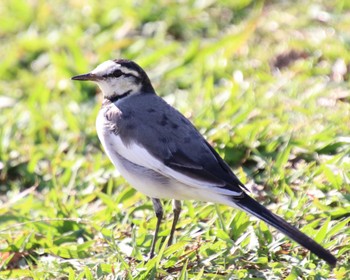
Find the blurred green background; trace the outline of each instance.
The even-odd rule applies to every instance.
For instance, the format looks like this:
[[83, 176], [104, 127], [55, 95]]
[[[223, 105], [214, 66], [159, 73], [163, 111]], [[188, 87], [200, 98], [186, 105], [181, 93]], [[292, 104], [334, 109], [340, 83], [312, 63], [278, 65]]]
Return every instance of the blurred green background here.
[[[350, 249], [350, 186], [350, 1], [222, 1], [208, 0], [186, 1], [43, 1], [5, 0], [0, 3], [0, 268], [0, 279], [283, 279], [347, 279], [350, 275], [349, 255]], [[146, 262], [156, 221], [150, 200], [132, 189], [117, 172], [104, 154], [95, 132], [95, 120], [101, 101], [98, 88], [92, 84], [73, 83], [69, 77], [87, 72], [103, 61], [116, 58], [133, 59], [147, 71], [157, 92], [192, 121], [250, 189], [254, 197], [332, 251], [339, 259], [339, 265], [332, 270], [322, 261], [276, 231], [238, 211], [225, 206], [189, 201], [185, 202], [178, 226], [175, 244], [167, 249], [159, 239], [157, 246], [158, 257]], [[164, 201], [167, 215], [159, 234], [165, 238], [169, 233], [172, 215], [170, 201]]]

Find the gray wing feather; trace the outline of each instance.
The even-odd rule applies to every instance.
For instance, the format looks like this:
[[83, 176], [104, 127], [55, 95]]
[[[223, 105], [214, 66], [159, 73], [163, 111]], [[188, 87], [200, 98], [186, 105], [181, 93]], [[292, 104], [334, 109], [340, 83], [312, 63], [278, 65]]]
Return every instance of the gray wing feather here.
[[125, 144], [135, 141], [138, 144], [144, 147], [156, 158], [169, 167], [186, 175], [196, 179], [214, 184], [218, 187], [224, 188], [243, 195], [241, 187], [245, 188], [226, 163], [208, 143], [192, 124], [180, 113], [156, 95], [141, 94], [129, 97], [122, 101], [118, 101], [116, 105], [122, 113], [122, 120], [118, 125], [118, 133]]

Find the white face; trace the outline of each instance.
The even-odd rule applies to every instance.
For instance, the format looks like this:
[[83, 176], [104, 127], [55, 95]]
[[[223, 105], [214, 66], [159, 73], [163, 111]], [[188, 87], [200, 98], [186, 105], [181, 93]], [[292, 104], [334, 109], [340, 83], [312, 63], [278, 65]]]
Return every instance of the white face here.
[[104, 78], [100, 80], [95, 81], [98, 85], [103, 93], [104, 97], [111, 99], [113, 97], [122, 95], [129, 91], [131, 95], [140, 91], [142, 85], [136, 81], [135, 77], [140, 77], [139, 73], [133, 70], [127, 68], [111, 60], [107, 60], [109, 61], [104, 62], [96, 67], [91, 73], [99, 77], [107, 76], [119, 70], [124, 74], [118, 77], [113, 76]]

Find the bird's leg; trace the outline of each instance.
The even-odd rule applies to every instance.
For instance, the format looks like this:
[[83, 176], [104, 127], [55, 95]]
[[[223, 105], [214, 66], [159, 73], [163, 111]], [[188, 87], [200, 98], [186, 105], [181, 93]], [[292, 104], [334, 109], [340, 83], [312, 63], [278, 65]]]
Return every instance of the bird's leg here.
[[181, 202], [178, 200], [173, 200], [173, 221], [171, 229], [170, 236], [168, 243], [168, 245], [169, 247], [172, 243], [176, 226], [181, 210]]
[[161, 222], [163, 215], [163, 208], [161, 203], [159, 199], [153, 198], [152, 197], [153, 208], [154, 208], [157, 219], [157, 222], [155, 231], [152, 242], [150, 254], [150, 259], [152, 259], [154, 255], [154, 253], [156, 242], [158, 237], [158, 233]]

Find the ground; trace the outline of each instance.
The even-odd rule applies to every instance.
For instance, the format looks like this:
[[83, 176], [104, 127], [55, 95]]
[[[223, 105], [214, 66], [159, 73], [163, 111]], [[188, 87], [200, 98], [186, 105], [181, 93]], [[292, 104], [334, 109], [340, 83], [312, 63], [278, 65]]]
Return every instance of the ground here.
[[[18, 0], [0, 3], [0, 49], [2, 55], [0, 69], [0, 254], [0, 279], [341, 279], [350, 279], [350, 186], [350, 52], [350, 1], [214, 1], [32, 1]], [[160, 230], [161, 238], [156, 247], [157, 257], [147, 261], [156, 220], [150, 199], [132, 189], [116, 171], [103, 152], [95, 131], [95, 120], [102, 99], [95, 85], [73, 83], [69, 77], [87, 72], [103, 61], [121, 57], [135, 60], [145, 69], [158, 93], [190, 119], [248, 187], [253, 197], [300, 229], [335, 254], [339, 261], [334, 269], [270, 227], [243, 213], [225, 206], [193, 201], [184, 201], [174, 245], [168, 248], [163, 241], [169, 234], [172, 216], [171, 201], [164, 201], [166, 216]]]

